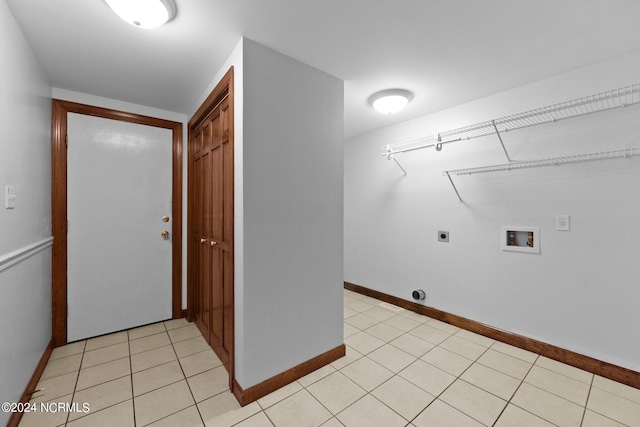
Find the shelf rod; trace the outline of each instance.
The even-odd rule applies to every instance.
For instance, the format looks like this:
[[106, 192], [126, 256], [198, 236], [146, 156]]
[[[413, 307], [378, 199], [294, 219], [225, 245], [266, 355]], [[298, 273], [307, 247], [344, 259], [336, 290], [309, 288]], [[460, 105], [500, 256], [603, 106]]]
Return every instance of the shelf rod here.
[[501, 135], [496, 125], [495, 120], [492, 120], [492, 124], [498, 138], [502, 147], [506, 157], [509, 162], [513, 162], [514, 161], [510, 158], [502, 139]]
[[391, 151], [390, 147], [387, 152], [381, 153], [381, 156], [388, 156], [396, 154], [401, 153], [417, 150], [430, 147], [435, 147], [438, 145], [442, 145], [460, 141], [464, 138], [458, 138], [452, 140], [437, 142], [422, 145], [408, 148], [404, 149], [399, 149]]

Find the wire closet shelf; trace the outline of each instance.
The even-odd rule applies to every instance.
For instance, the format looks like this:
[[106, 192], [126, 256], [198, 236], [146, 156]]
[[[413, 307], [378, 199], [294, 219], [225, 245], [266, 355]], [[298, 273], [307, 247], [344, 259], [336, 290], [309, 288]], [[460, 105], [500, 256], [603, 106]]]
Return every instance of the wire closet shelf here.
[[468, 175], [491, 172], [507, 171], [530, 168], [553, 166], [557, 166], [565, 164], [580, 163], [602, 160], [625, 158], [640, 155], [640, 147], [633, 147], [635, 148], [619, 149], [601, 152], [573, 155], [544, 159], [526, 161], [522, 161], [504, 164], [462, 169], [444, 171], [442, 175]]
[[[400, 143], [387, 145], [382, 156], [392, 159], [394, 154], [432, 147], [439, 151], [444, 143], [445, 144], [487, 136], [496, 134], [499, 139], [501, 133], [566, 119], [640, 103], [640, 84], [632, 85], [552, 105], [500, 118], [479, 123], [431, 135]], [[512, 161], [507, 154], [505, 149], [508, 160]]]
[[608, 110], [632, 105], [640, 103], [640, 84], [632, 85], [548, 106], [513, 115], [447, 131], [401, 143], [385, 146], [386, 151], [382, 155], [395, 162], [406, 176], [407, 172], [395, 158], [395, 154], [431, 147], [435, 147], [439, 152], [444, 144], [496, 134], [509, 163], [503, 164], [444, 171], [443, 175], [447, 177], [460, 201], [462, 199], [451, 176], [514, 170], [622, 158], [640, 155], [640, 148], [628, 148], [601, 152], [525, 161], [514, 161], [510, 158], [502, 139], [501, 134], [515, 130]]

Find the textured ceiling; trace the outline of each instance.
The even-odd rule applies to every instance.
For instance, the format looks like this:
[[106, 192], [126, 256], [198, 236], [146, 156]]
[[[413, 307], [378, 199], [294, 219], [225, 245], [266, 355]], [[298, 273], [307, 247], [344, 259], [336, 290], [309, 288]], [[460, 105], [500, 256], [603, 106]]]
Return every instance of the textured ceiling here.
[[[634, 0], [446, 0], [322, 0], [176, 0], [178, 15], [172, 22], [156, 30], [142, 30], [126, 24], [114, 15], [103, 0], [5, 0], [25, 33], [46, 71], [53, 86], [187, 114], [192, 113], [193, 104], [242, 36], [246, 37], [345, 80], [345, 136], [349, 137], [541, 79], [640, 48], [640, 1]], [[367, 98], [375, 91], [396, 87], [405, 88], [415, 93], [414, 99], [404, 111], [395, 116], [382, 116], [367, 105]]]

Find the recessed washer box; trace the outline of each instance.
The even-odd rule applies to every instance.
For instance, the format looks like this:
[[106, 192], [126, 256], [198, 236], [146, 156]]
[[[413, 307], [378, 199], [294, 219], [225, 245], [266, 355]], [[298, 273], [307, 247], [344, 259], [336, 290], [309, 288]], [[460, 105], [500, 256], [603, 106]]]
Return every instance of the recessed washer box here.
[[531, 253], [540, 253], [540, 238], [539, 227], [515, 226], [502, 226], [500, 234], [501, 244], [502, 251], [511, 251]]

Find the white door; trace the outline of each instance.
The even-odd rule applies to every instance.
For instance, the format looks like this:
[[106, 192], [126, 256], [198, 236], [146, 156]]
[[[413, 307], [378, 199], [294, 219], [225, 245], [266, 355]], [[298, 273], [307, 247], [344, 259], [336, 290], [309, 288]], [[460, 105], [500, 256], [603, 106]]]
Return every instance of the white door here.
[[163, 238], [162, 231], [171, 231], [171, 219], [163, 223], [163, 216], [170, 217], [172, 205], [172, 130], [78, 114], [68, 113], [68, 182], [67, 186], [68, 230], [67, 300], [68, 304], [67, 335], [70, 342], [171, 318], [172, 289], [171, 284], [171, 235]]

